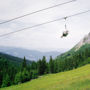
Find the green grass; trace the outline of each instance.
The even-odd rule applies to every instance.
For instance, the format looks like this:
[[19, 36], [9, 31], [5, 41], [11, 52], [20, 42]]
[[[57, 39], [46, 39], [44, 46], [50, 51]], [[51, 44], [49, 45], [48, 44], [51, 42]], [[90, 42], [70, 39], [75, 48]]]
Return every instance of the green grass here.
[[35, 79], [31, 81], [21, 84], [17, 85], [4, 88], [0, 89], [1, 90], [90, 90], [90, 65], [85, 65], [87, 66], [80, 67], [80, 68], [69, 71], [59, 73], [55, 74], [43, 75], [45, 76], [40, 77], [37, 79]]

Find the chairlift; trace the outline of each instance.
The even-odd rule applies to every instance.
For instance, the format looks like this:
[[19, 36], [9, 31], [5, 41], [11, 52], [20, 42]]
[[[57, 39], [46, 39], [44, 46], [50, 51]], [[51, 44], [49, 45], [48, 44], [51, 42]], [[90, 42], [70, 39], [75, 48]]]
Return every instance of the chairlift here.
[[65, 37], [69, 34], [69, 30], [68, 32], [66, 22], [67, 17], [63, 18], [65, 19], [65, 31], [63, 31], [61, 38]]

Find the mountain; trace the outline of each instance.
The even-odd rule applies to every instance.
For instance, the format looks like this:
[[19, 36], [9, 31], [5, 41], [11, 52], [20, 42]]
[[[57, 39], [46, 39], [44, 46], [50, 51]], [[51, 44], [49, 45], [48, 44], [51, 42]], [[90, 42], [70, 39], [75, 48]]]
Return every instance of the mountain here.
[[[0, 68], [0, 72], [1, 74], [0, 74], [1, 76], [0, 77], [2, 77], [0, 81], [1, 82], [0, 85], [1, 87], [5, 87], [10, 85], [12, 85], [12, 84], [9, 84], [10, 82], [13, 83], [13, 86], [14, 84], [23, 83], [27, 81], [30, 81], [31, 80], [31, 83], [32, 83], [32, 79], [35, 79], [37, 78], [40, 77], [40, 78], [44, 76], [41, 76], [41, 75], [44, 75], [44, 72], [45, 74], [50, 74], [50, 77], [53, 78], [54, 76], [51, 76], [51, 73], [58, 73], [61, 72], [61, 74], [59, 74], [60, 78], [57, 77], [57, 78], [56, 77], [54, 79], [56, 78], [57, 80], [54, 80], [52, 79], [52, 80], [50, 79], [50, 81], [48, 81], [48, 83], [47, 83], [48, 85], [46, 87], [52, 83], [50, 83], [51, 81], [58, 81], [60, 79], [61, 80], [61, 84], [63, 79], [64, 79], [64, 81], [63, 82], [65, 83], [66, 82], [65, 80], [66, 80], [66, 78], [70, 78], [70, 80], [69, 81], [71, 81], [71, 78], [73, 80], [74, 78], [71, 77], [74, 77], [75, 76], [75, 79], [77, 74], [80, 75], [78, 77], [80, 77], [81, 75], [85, 75], [86, 76], [86, 73], [88, 73], [88, 70], [87, 69], [83, 69], [82, 71], [81, 69], [79, 70], [79, 69], [77, 69], [78, 70], [79, 74], [78, 73], [76, 73], [76, 70], [75, 70], [76, 68], [80, 68], [81, 66], [84, 66], [88, 64], [90, 64], [90, 43], [89, 43], [89, 39], [90, 39], [89, 34], [83, 38], [76, 46], [72, 48], [71, 50], [57, 57], [57, 58], [54, 59], [53, 61], [50, 57], [50, 62], [47, 62], [47, 64], [44, 59], [42, 61], [40, 60], [38, 62], [35, 63], [35, 62], [32, 62], [31, 66], [29, 66], [28, 67], [26, 65], [25, 59], [24, 62], [22, 63], [22, 67], [18, 68], [12, 66], [13, 62], [12, 63], [8, 64], [9, 62], [6, 61], [7, 59], [10, 60], [14, 61], [14, 59], [9, 56], [10, 58], [8, 59], [8, 56], [6, 55], [7, 57], [5, 57], [5, 54], [3, 56], [1, 55], [0, 60], [1, 60], [1, 65], [0, 66], [1, 68]], [[88, 82], [85, 80], [85, 83], [81, 83], [85, 79], [82, 78], [82, 80], [80, 78], [79, 81], [78, 80], [75, 80], [76, 82], [74, 82], [74, 84], [72, 84], [73, 81], [71, 82], [70, 86], [72, 85], [71, 89], [70, 87], [68, 89], [72, 90], [73, 88], [72, 87], [74, 87], [75, 88], [77, 86], [77, 87], [80, 86], [80, 88], [85, 85], [87, 85], [88, 84], [90, 86], [89, 83], [88, 83], [89, 81]], [[72, 70], [74, 71], [69, 74], [69, 75], [67, 75], [68, 74], [68, 72], [65, 73], [65, 71]], [[57, 85], [55, 85], [53, 90], [58, 88], [54, 88], [57, 87]], [[8, 77], [6, 76], [6, 77], [4, 77], [4, 74], [8, 75]], [[45, 79], [44, 81], [46, 80], [46, 82], [47, 82], [47, 80], [49, 80], [48, 77], [47, 80]], [[33, 90], [33, 88], [31, 84], [31, 89]], [[84, 71], [86, 71], [84, 73], [80, 73]], [[58, 83], [58, 82], [54, 82], [53, 85], [54, 85], [54, 83]], [[18, 90], [21, 89], [21, 88], [17, 88]], [[39, 88], [41, 89], [45, 87]], [[4, 82], [5, 80], [7, 83]], [[43, 83], [41, 83], [42, 85], [43, 86]], [[35, 86], [35, 83], [37, 83], [35, 82], [34, 85]], [[65, 86], [64, 83], [63, 86]], [[60, 88], [63, 88], [63, 87], [60, 87]], [[15, 73], [13, 74], [14, 71]], [[72, 73], [75, 72], [74, 74]], [[16, 64], [18, 64], [18, 62]], [[87, 75], [87, 77], [89, 76]], [[14, 82], [13, 80], [15, 80]], [[81, 82], [79, 82], [81, 80]], [[80, 85], [80, 83], [82, 84]], [[28, 87], [30, 89], [30, 87]], [[34, 87], [34, 89], [36, 88]], [[67, 76], [70, 76], [70, 77]], [[4, 80], [3, 77], [4, 77]], [[66, 77], [66, 78], [63, 78]], [[10, 80], [7, 80], [10, 79]], [[5, 58], [7, 58], [5, 59]], [[9, 67], [7, 68], [7, 67]], [[18, 70], [18, 69], [20, 69]], [[80, 71], [81, 70], [81, 72]], [[64, 72], [62, 73], [62, 72]], [[11, 76], [9, 77], [9, 76]], [[63, 76], [65, 76], [63, 77]], [[21, 77], [23, 77], [21, 78]], [[7, 79], [7, 78], [9, 78]], [[62, 78], [62, 80], [61, 79]], [[68, 81], [68, 79], [67, 80]], [[41, 82], [39, 81], [39, 82]], [[53, 86], [51, 85], [51, 86]], [[67, 87], [67, 85], [66, 86]], [[75, 86], [75, 85], [77, 85]], [[83, 85], [81, 86], [81, 85]], [[22, 88], [22, 89], [24, 89]], [[4, 48], [5, 49], [5, 48]], [[10, 50], [10, 49], [9, 49]], [[19, 50], [19, 49], [18, 49]], [[13, 52], [12, 52], [13, 53]], [[4, 58], [3, 57], [4, 57]], [[17, 59], [16, 59], [17, 60]], [[4, 61], [4, 62], [3, 61]], [[90, 65], [89, 65], [90, 66]], [[5, 67], [4, 67], [5, 66]], [[49, 67], [50, 66], [50, 67]], [[16, 68], [16, 69], [15, 68]], [[73, 69], [74, 69], [74, 70]], [[17, 71], [17, 72], [16, 72]], [[70, 71], [69, 71], [70, 72]], [[87, 71], [87, 72], [86, 72]], [[85, 73], [85, 74], [84, 73]], [[54, 74], [55, 75], [55, 74]], [[39, 76], [40, 75], [40, 76]], [[65, 75], [66, 75], [66, 76]], [[71, 75], [71, 76], [70, 76]], [[84, 77], [84, 76], [83, 76]], [[86, 78], [87, 79], [87, 78]], [[89, 78], [88, 78], [89, 79]], [[9, 82], [8, 82], [9, 81]], [[64, 82], [65, 81], [65, 82]], [[78, 82], [79, 82], [79, 83]], [[48, 83], [49, 83], [49, 84]], [[67, 84], [67, 83], [66, 83]], [[38, 85], [38, 84], [37, 84]], [[78, 85], [79, 84], [79, 85]], [[4, 85], [4, 86], [3, 86]], [[20, 86], [19, 86], [20, 87]], [[36, 87], [37, 88], [37, 87]], [[50, 89], [50, 88], [49, 89]], [[65, 89], [66, 89], [66, 88]]]
[[78, 51], [82, 51], [83, 50], [84, 51], [87, 47], [89, 51], [90, 47], [90, 32], [89, 34], [85, 36], [82, 40], [79, 40], [81, 41], [77, 44], [70, 50], [58, 56], [57, 55], [57, 59], [69, 58], [70, 57], [76, 52]]
[[90, 44], [90, 33], [84, 37], [74, 48], [76, 49], [74, 50], [77, 50], [82, 46], [86, 44]]
[[47, 52], [42, 52], [34, 50], [29, 50], [21, 48], [7, 47], [0, 46], [0, 52], [1, 52], [14, 56], [22, 58], [25, 56], [28, 60], [36, 60], [34, 61], [41, 59], [42, 59], [43, 56], [46, 56], [47, 60], [49, 60], [49, 57], [52, 56], [54, 58], [59, 55], [61, 55], [59, 54], [63, 52], [62, 51], [60, 52], [55, 51]]
[[[0, 58], [3, 58], [7, 60], [13, 64], [18, 66], [22, 63], [23, 59], [13, 56], [6, 54], [0, 52]], [[26, 59], [27, 64], [31, 64], [32, 62], [33, 61], [27, 60]]]

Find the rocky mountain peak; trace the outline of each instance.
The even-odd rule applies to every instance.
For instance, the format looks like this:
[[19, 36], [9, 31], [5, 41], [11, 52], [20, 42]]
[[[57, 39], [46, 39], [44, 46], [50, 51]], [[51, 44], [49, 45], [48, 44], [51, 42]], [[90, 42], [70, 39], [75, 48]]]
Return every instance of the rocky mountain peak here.
[[76, 47], [76, 51], [77, 50], [82, 46], [86, 44], [90, 44], [90, 31], [89, 34], [84, 37], [76, 46], [75, 49]]
[[90, 33], [84, 37], [83, 40], [83, 44], [88, 43], [90, 43]]

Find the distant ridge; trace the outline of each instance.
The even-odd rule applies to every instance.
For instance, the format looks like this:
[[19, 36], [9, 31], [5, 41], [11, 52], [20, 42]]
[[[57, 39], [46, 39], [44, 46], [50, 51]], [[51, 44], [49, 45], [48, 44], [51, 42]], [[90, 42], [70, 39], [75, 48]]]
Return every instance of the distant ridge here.
[[46, 56], [46, 58], [48, 61], [51, 55], [53, 58], [54, 58], [59, 55], [66, 50], [61, 50], [61, 52], [56, 51], [44, 52], [39, 51], [35, 50], [30, 50], [22, 48], [10, 47], [0, 46], [0, 52], [4, 52], [3, 53], [17, 57], [23, 58], [25, 55], [26, 59], [31, 60], [38, 61], [36, 60], [42, 59], [43, 56]]
[[[6, 54], [0, 52], [0, 58], [3, 58], [9, 61], [13, 64], [18, 66], [22, 64], [21, 63], [23, 62], [23, 59], [13, 56]], [[27, 60], [26, 59], [27, 64], [31, 64], [32, 62], [33, 61]]]

